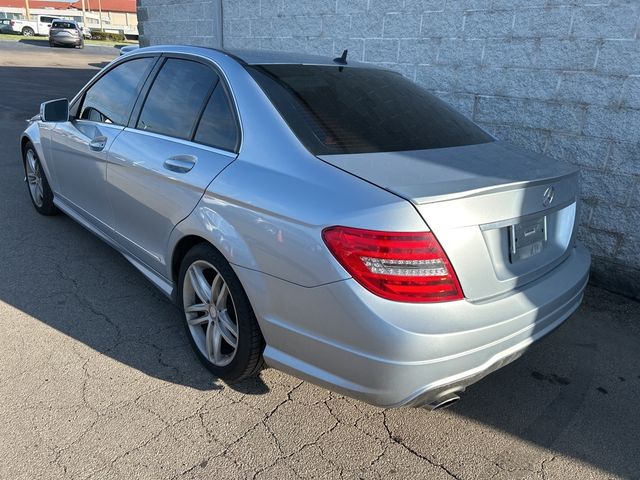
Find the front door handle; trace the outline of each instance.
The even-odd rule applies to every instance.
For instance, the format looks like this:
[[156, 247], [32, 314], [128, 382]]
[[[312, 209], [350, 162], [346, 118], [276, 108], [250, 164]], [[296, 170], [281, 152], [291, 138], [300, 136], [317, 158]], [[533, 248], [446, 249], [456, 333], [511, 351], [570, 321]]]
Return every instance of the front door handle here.
[[190, 155], [176, 155], [165, 160], [163, 166], [167, 169], [179, 173], [185, 173], [190, 171], [194, 166], [197, 160], [197, 157]]
[[91, 140], [89, 144], [89, 148], [94, 151], [101, 151], [105, 148], [107, 141], [107, 137], [105, 136], [99, 135], [101, 136], [97, 136]]

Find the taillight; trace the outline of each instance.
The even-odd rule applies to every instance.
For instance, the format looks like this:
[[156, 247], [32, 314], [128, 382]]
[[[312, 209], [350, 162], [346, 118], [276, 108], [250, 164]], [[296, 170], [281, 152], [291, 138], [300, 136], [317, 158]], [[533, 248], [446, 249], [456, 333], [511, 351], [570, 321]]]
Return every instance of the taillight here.
[[13, 26], [15, 25], [15, 20], [10, 20], [10, 25]]
[[455, 273], [446, 255], [432, 232], [392, 232], [376, 231], [337, 226], [326, 228], [322, 233], [323, 239], [331, 252], [352, 277], [372, 293], [390, 300], [417, 303], [450, 301], [463, 298], [462, 291]]

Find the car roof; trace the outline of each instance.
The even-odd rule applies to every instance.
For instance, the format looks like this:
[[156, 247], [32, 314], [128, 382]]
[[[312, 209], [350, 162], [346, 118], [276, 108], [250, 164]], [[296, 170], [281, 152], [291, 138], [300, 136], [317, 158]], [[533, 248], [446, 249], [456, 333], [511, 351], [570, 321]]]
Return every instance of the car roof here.
[[[303, 64], [326, 65], [338, 65], [333, 61], [334, 57], [303, 53], [288, 52], [265, 50], [253, 50], [231, 49], [225, 51], [240, 59], [247, 64], [252, 65], [281, 64]], [[350, 63], [348, 58], [346, 60]]]
[[[159, 45], [150, 47], [140, 48], [136, 53], [152, 52], [173, 53], [189, 53], [196, 54], [214, 59], [217, 54], [224, 54], [234, 58], [241, 63], [249, 65], [287, 64], [296, 65], [304, 64], [311, 65], [323, 65], [340, 66], [340, 64], [336, 63], [333, 56], [326, 56], [303, 53], [288, 52], [265, 50], [221, 49], [217, 49], [205, 47], [178, 45]], [[371, 68], [380, 68], [370, 64], [365, 64], [355, 61], [350, 60], [347, 54], [347, 66], [365, 66]]]

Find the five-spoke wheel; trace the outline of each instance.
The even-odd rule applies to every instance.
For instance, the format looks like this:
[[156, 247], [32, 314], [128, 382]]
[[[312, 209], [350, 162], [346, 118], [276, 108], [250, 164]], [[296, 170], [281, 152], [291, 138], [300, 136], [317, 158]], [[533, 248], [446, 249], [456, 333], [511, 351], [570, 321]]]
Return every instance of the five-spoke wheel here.
[[193, 263], [188, 269], [184, 279], [183, 294], [183, 305], [190, 331], [199, 350], [213, 364], [217, 366], [224, 366], [229, 364], [236, 354], [239, 332], [233, 298], [225, 281], [220, 273], [208, 262], [201, 260]]
[[40, 163], [37, 158], [33, 149], [29, 148], [26, 153], [25, 163], [27, 180], [32, 200], [37, 207], [42, 207], [44, 198], [43, 183]]
[[180, 300], [185, 316], [187, 330], [192, 344], [200, 360], [217, 376], [227, 381], [236, 381], [259, 372], [262, 365], [262, 351], [264, 347], [264, 341], [254, 313], [245, 292], [232, 268], [220, 253], [209, 244], [203, 242], [194, 246], [185, 256], [181, 264], [178, 283]]

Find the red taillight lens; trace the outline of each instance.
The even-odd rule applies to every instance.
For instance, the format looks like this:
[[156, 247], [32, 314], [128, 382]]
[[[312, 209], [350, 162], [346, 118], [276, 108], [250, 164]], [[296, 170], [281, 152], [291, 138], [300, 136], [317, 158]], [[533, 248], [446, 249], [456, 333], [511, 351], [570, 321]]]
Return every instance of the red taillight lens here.
[[373, 293], [389, 300], [418, 303], [451, 301], [464, 298], [456, 275], [447, 257], [432, 232], [384, 232], [336, 226], [327, 228], [321, 234], [330, 251], [355, 280]]

